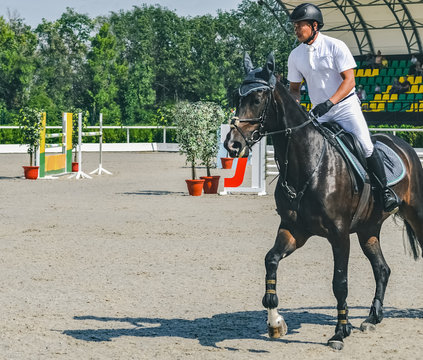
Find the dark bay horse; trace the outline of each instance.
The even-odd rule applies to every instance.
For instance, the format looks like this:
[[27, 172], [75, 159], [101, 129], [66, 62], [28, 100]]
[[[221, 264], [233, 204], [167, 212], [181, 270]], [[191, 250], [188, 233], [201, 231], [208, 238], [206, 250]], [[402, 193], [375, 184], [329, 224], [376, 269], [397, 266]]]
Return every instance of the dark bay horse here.
[[[347, 277], [351, 233], [357, 233], [361, 248], [371, 264], [376, 284], [375, 292], [369, 315], [361, 325], [361, 330], [372, 329], [383, 320], [383, 301], [390, 273], [390, 269], [385, 260], [380, 247], [380, 233], [382, 224], [390, 215], [384, 212], [380, 202], [370, 196], [358, 221], [352, 221], [359, 202], [362, 189], [353, 189], [353, 183], [345, 161], [337, 150], [329, 144], [318, 128], [317, 123], [293, 100], [288, 91], [274, 76], [274, 58], [271, 54], [263, 68], [254, 69], [248, 54], [243, 61], [247, 76], [239, 90], [239, 103], [236, 116], [231, 121], [231, 129], [224, 144], [231, 157], [247, 156], [252, 146], [264, 136], [272, 135], [276, 161], [279, 165], [279, 178], [275, 190], [277, 211], [281, 219], [274, 246], [265, 256], [266, 278], [263, 304], [268, 310], [268, 328], [270, 337], [278, 337], [287, 333], [287, 325], [277, 309], [278, 303], [276, 292], [277, 269], [280, 261], [304, 245], [311, 236], [315, 235], [327, 238], [331, 245], [334, 259], [333, 290], [337, 302], [338, 318], [335, 334], [328, 342], [329, 346], [339, 350], [343, 348], [343, 339], [351, 333], [352, 326], [348, 319], [347, 296], [348, 290]], [[423, 246], [423, 170], [417, 154], [411, 146], [395, 136], [378, 134], [377, 140], [386, 144], [398, 154], [405, 164], [406, 176], [392, 188], [402, 200], [398, 214], [404, 221], [414, 258], [418, 258]]]

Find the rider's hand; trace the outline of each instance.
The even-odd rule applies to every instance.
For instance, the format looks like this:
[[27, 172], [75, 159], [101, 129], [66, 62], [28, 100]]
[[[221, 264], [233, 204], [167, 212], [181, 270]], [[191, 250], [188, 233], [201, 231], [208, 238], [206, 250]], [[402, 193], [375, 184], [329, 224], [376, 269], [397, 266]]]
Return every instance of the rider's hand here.
[[311, 111], [312, 115], [313, 115], [318, 118], [319, 117], [320, 117], [327, 113], [334, 105], [330, 100], [328, 100], [315, 106]]

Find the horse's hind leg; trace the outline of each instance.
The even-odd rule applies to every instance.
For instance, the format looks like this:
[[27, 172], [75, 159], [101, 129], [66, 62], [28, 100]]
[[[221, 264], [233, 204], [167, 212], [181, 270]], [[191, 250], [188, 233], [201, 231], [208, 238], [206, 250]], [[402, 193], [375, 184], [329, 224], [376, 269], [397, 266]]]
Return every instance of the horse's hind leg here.
[[370, 230], [368, 229], [364, 231], [357, 232], [361, 248], [371, 264], [376, 282], [376, 289], [369, 315], [365, 321], [361, 325], [361, 329], [362, 331], [375, 329], [375, 325], [381, 322], [383, 318], [383, 302], [388, 281], [390, 274], [390, 269], [385, 260], [381, 249], [379, 240], [380, 232], [380, 225]]
[[278, 298], [276, 294], [276, 289], [277, 269], [280, 260], [290, 254], [305, 243], [306, 238], [298, 236], [298, 238], [294, 238], [292, 234], [287, 230], [281, 227], [280, 227], [273, 247], [267, 254], [265, 258], [266, 274], [266, 291], [262, 301], [263, 306], [268, 309], [268, 321], [267, 321], [269, 336], [273, 338], [277, 338], [286, 334], [287, 330], [287, 326], [283, 318], [277, 311], [278, 302]]

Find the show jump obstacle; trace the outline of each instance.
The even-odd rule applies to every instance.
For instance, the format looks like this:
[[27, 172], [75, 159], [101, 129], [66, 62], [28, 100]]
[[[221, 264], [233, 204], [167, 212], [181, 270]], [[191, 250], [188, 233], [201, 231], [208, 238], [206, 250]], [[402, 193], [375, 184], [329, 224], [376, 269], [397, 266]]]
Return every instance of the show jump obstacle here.
[[[40, 142], [38, 154], [39, 174], [39, 178], [45, 178], [52, 175], [59, 175], [69, 173], [72, 171], [72, 113], [63, 113], [62, 124], [62, 133], [54, 133], [46, 134], [46, 113], [42, 113], [42, 128], [40, 136]], [[59, 147], [63, 148], [60, 154], [54, 154], [46, 155], [46, 148], [57, 148]], [[46, 144], [46, 138], [61, 138], [61, 142], [53, 144]]]
[[78, 153], [78, 172], [71, 175], [69, 178], [75, 177], [77, 179], [85, 178], [92, 179], [92, 177], [82, 171], [82, 137], [99, 136], [99, 165], [97, 169], [93, 170], [90, 174], [96, 174], [100, 175], [104, 173], [111, 175], [113, 174], [102, 167], [102, 150], [103, 134], [102, 119], [102, 115], [100, 112], [99, 123], [99, 131], [95, 132], [82, 132], [82, 113], [78, 113], [78, 145], [77, 149]]

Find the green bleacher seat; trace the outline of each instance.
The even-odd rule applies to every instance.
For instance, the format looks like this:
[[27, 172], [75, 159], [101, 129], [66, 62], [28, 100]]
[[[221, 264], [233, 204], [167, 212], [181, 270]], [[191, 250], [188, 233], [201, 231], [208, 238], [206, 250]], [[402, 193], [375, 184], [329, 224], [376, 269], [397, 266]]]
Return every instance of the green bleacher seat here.
[[364, 89], [366, 93], [367, 94], [371, 93], [372, 86], [368, 85], [366, 85], [365, 84]]
[[361, 61], [357, 60], [356, 62], [357, 66], [357, 68], [360, 68], [361, 64]]
[[419, 101], [423, 100], [423, 95], [422, 93], [418, 93], [416, 94], [415, 95], [415, 101]]
[[382, 85], [390, 85], [392, 81], [390, 76], [385, 76], [382, 81]]
[[383, 68], [379, 70], [381, 71], [380, 72], [379, 75], [382, 76], [387, 76], [388, 69], [384, 68]]
[[403, 104], [402, 102], [394, 102], [390, 104], [394, 104], [393, 107], [394, 105], [393, 109], [395, 109], [392, 111], [398, 112], [402, 110]]
[[369, 77], [367, 81], [367, 84], [370, 85], [374, 85], [375, 83], [375, 78], [373, 77]]
[[406, 94], [399, 94], [398, 99], [400, 101], [405, 101], [406, 99]]
[[395, 70], [397, 70], [393, 68], [389, 68], [387, 72], [387, 76], [391, 77], [394, 76], [395, 76]]
[[404, 112], [408, 110], [409, 110], [409, 109], [411, 105], [411, 103], [406, 101], [407, 102], [402, 102], [401, 105], [402, 103], [401, 111]]
[[[404, 69], [400, 68], [396, 68], [395, 70], [395, 74], [394, 76], [398, 78], [402, 76], [403, 76]], [[407, 71], [408, 73], [408, 68]]]
[[394, 60], [390, 63], [390, 67], [393, 68], [397, 68], [399, 67], [399, 63], [398, 60]]
[[399, 63], [399, 67], [403, 69], [406, 68], [408, 68], [407, 64], [407, 60], [401, 60]]
[[389, 102], [387, 105], [386, 111], [391, 112], [398, 111], [394, 109], [394, 107], [396, 103], [392, 102]]
[[360, 77], [362, 78], [358, 78], [359, 84], [360, 85], [367, 85], [368, 78], [366, 77]]
[[410, 94], [406, 94], [406, 100], [409, 101], [414, 101], [414, 97], [415, 97], [414, 93], [408, 93]]
[[367, 101], [373, 101], [374, 97], [374, 94], [371, 93], [367, 95], [366, 100]]

